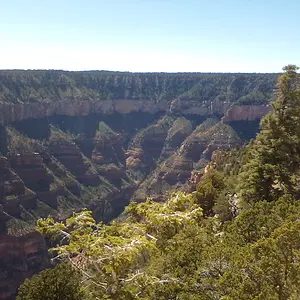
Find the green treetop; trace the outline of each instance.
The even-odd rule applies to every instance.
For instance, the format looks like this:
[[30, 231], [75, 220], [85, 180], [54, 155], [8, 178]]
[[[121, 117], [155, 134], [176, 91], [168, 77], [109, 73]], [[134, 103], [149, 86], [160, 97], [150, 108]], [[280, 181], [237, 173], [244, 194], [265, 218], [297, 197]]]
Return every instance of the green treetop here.
[[300, 161], [300, 84], [300, 76], [296, 73], [297, 67], [292, 64], [284, 68], [285, 72], [278, 80], [277, 100], [272, 105], [273, 109], [271, 113], [264, 118], [261, 123], [261, 131], [254, 142], [249, 154], [250, 158], [249, 162], [244, 166], [240, 181], [240, 195], [242, 199], [248, 203], [264, 200], [270, 201], [275, 200], [286, 193], [294, 196], [298, 196], [300, 191], [299, 181]]

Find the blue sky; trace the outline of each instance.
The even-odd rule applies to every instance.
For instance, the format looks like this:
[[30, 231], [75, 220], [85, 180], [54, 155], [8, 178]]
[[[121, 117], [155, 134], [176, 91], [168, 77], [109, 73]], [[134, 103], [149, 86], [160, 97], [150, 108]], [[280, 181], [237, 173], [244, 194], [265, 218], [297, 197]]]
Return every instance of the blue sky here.
[[110, 70], [148, 72], [280, 72], [283, 65], [291, 63], [300, 65], [300, 0], [143, 0], [0, 0], [0, 69], [54, 69], [77, 70]]

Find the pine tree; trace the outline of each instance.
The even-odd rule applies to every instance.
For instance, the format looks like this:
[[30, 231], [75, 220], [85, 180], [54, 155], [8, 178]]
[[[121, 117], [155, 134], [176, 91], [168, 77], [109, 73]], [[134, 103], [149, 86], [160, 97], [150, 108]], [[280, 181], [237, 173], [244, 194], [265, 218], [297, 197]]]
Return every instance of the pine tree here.
[[204, 216], [213, 216], [213, 208], [215, 204], [217, 198], [220, 194], [223, 189], [225, 188], [224, 177], [220, 172], [213, 170], [206, 174], [205, 174], [197, 186], [196, 191], [194, 195], [194, 199], [197, 204], [203, 209]]
[[263, 200], [272, 201], [277, 199], [284, 194], [295, 196], [300, 195], [300, 187], [298, 183], [300, 168], [300, 86], [300, 79], [297, 73], [297, 67], [293, 65], [289, 65], [284, 68], [285, 73], [279, 78], [277, 86], [278, 88], [276, 101], [272, 105], [273, 109], [271, 113], [264, 118], [261, 123], [261, 132], [256, 138], [250, 151], [250, 160], [244, 167], [240, 177], [240, 197], [247, 203], [252, 203]]

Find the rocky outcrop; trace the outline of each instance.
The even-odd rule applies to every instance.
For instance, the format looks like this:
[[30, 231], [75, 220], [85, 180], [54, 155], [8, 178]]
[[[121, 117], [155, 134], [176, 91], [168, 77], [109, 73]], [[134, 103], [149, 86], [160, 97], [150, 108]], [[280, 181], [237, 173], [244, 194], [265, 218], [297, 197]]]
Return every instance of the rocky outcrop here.
[[24, 154], [19, 154], [11, 156], [9, 160], [12, 168], [18, 175], [22, 180], [26, 186], [30, 189], [38, 191], [48, 191], [50, 188], [50, 186], [54, 179], [52, 175], [47, 171], [46, 167], [43, 162], [43, 160], [39, 153], [28, 153]]
[[96, 186], [100, 184], [100, 179], [96, 171], [92, 167], [88, 160], [84, 161], [84, 158], [78, 146], [73, 142], [66, 142], [60, 143], [60, 141], [55, 142], [57, 143], [52, 143], [49, 148], [54, 157], [67, 169], [73, 174], [80, 183], [91, 186]]
[[180, 149], [180, 154], [193, 160], [193, 162], [198, 162], [202, 157], [210, 161], [213, 151], [218, 149], [234, 147], [241, 144], [241, 140], [231, 127], [215, 120], [211, 119], [206, 121], [196, 128], [193, 132], [185, 141], [182, 145]]
[[168, 134], [165, 141], [163, 150], [162, 155], [162, 157], [166, 159], [167, 158], [171, 156], [180, 146], [185, 139], [193, 132], [193, 126], [191, 122], [186, 119], [181, 117], [182, 118], [179, 118], [175, 119], [171, 127], [168, 131]]
[[229, 109], [225, 112], [224, 116], [222, 119], [223, 122], [226, 123], [237, 121], [250, 121], [259, 120], [264, 116], [271, 111], [272, 107], [269, 105], [234, 105]]
[[125, 156], [123, 147], [124, 143], [124, 139], [120, 134], [116, 133], [110, 128], [102, 122], [101, 122], [99, 126], [100, 130], [97, 131], [94, 140], [94, 148], [92, 152], [91, 159], [99, 175], [100, 175], [115, 183], [120, 182], [122, 178], [125, 179], [127, 178], [125, 166]]
[[14, 217], [20, 217], [21, 209], [21, 205], [26, 208], [34, 208], [36, 204], [37, 199], [35, 194], [26, 188], [23, 181], [11, 168], [8, 159], [4, 157], [0, 157], [0, 169], [2, 174], [2, 178], [0, 178], [0, 191], [1, 193], [0, 198], [0, 202], [5, 212]]
[[47, 248], [43, 238], [37, 231], [20, 236], [11, 236], [0, 232], [0, 300], [11, 300], [15, 299], [18, 286], [24, 281], [24, 279], [32, 276], [50, 265]]
[[182, 143], [176, 152], [175, 152], [166, 160], [158, 164], [156, 168], [152, 173], [140, 186], [133, 196], [134, 201], [142, 201], [148, 196], [154, 197], [156, 199], [161, 199], [160, 195], [162, 195], [169, 190], [176, 188], [185, 189], [185, 185], [191, 180], [191, 175], [194, 170], [200, 170], [204, 168], [210, 160], [214, 151], [218, 149], [226, 149], [239, 146], [242, 142], [238, 135], [234, 132], [230, 126], [212, 119], [208, 119], [196, 128]]
[[165, 181], [168, 185], [173, 186], [179, 183], [183, 184], [184, 183], [185, 183], [190, 176], [191, 172], [193, 169], [193, 162], [191, 159], [180, 156], [174, 156], [174, 157], [166, 162], [161, 169], [161, 170], [157, 175], [156, 180], [159, 181]]

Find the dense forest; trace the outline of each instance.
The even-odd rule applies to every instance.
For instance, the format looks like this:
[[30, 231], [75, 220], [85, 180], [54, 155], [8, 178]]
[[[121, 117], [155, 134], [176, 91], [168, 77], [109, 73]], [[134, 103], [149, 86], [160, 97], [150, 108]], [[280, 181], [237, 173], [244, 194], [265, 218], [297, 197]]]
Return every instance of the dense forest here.
[[156, 101], [165, 100], [171, 100], [179, 97], [190, 98], [194, 98], [204, 101], [219, 99], [220, 101], [237, 102], [244, 104], [261, 103], [268, 103], [273, 91], [275, 81], [279, 74], [230, 74], [196, 73], [129, 73], [101, 71], [71, 72], [52, 70], [35, 70], [31, 71], [17, 70], [0, 71], [0, 103], [27, 103], [42, 102], [46, 103], [68, 99], [83, 100], [91, 99], [95, 101], [100, 100], [120, 99], [141, 100], [152, 100]]
[[261, 122], [260, 134], [247, 145], [238, 149], [216, 151], [193, 193], [178, 192], [169, 194], [168, 202], [157, 202], [151, 199], [139, 204], [132, 202], [120, 218], [108, 224], [96, 223], [89, 211], [85, 210], [74, 214], [64, 222], [56, 222], [51, 218], [38, 220], [37, 229], [52, 241], [51, 255], [56, 266], [26, 280], [19, 290], [18, 300], [83, 299], [181, 299], [207, 300], [212, 299], [233, 300], [242, 299], [294, 300], [299, 299], [300, 287], [300, 183], [300, 79], [296, 66], [290, 65], [284, 68], [284, 73], [279, 77], [273, 109]]

